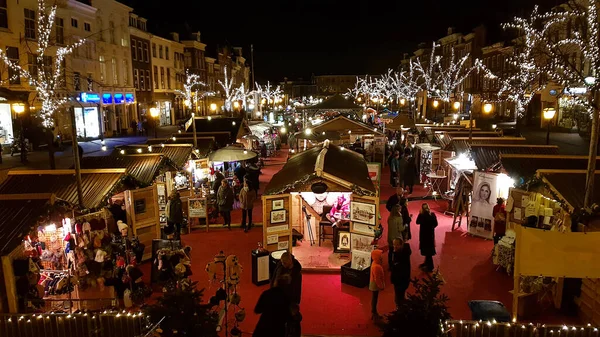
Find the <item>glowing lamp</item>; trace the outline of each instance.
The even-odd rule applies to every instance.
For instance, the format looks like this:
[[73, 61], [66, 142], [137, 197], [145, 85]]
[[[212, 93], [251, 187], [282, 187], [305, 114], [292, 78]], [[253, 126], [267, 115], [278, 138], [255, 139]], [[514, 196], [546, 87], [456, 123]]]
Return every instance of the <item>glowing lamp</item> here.
[[213, 103], [211, 103], [210, 106], [210, 110], [213, 111], [213, 112], [217, 110], [217, 104]]
[[239, 102], [235, 101], [233, 104], [233, 107], [236, 109], [238, 109], [240, 106]]
[[285, 134], [286, 132], [286, 128], [285, 127], [281, 127], [280, 129], [280, 133]]
[[405, 99], [403, 98], [401, 99], [400, 100], [400, 104], [403, 105], [405, 104]]
[[12, 109], [15, 113], [19, 114], [23, 113], [25, 109], [25, 105], [22, 103], [13, 103], [12, 105]]
[[490, 113], [492, 111], [493, 107], [491, 103], [485, 103], [483, 107], [483, 112], [486, 113]]
[[433, 107], [436, 108], [439, 106], [439, 101], [435, 100], [433, 102]]
[[556, 113], [556, 109], [554, 108], [545, 108], [543, 111], [543, 113], [544, 119], [549, 120], [553, 119]]
[[453, 106], [455, 110], [458, 110], [460, 107], [460, 102], [454, 102]]
[[159, 113], [159, 110], [157, 108], [153, 107], [151, 108], [150, 109], [150, 115], [154, 118], [158, 117]]
[[191, 107], [191, 101], [187, 99], [185, 100], [184, 101], [184, 105], [188, 107]]
[[313, 131], [309, 128], [308, 127], [305, 131], [305, 132], [306, 135], [310, 135], [312, 132]]

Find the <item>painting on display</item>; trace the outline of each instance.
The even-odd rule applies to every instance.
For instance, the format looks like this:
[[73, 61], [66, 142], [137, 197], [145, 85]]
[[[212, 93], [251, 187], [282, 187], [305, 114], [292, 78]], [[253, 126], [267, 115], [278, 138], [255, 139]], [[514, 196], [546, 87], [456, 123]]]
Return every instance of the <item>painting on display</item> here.
[[367, 269], [371, 264], [371, 253], [357, 250], [352, 252], [352, 256], [351, 267], [352, 269], [361, 270]]
[[374, 204], [363, 203], [363, 202], [352, 201], [350, 209], [351, 216], [351, 220], [357, 222], [363, 223], [368, 225], [375, 226], [376, 218], [376, 208], [375, 210], [376, 205]]
[[471, 220], [468, 229], [470, 234], [489, 239], [493, 238], [493, 208], [496, 203], [497, 194], [497, 175], [483, 172], [474, 172], [474, 186], [472, 195], [471, 212]]
[[353, 252], [356, 250], [362, 251], [370, 253], [373, 249], [373, 244], [372, 246], [373, 238], [373, 237], [368, 236], [354, 233], [350, 233], [350, 248]]
[[270, 216], [270, 222], [273, 224], [282, 223], [286, 222], [286, 211], [284, 208], [283, 210], [279, 210], [271, 211]]

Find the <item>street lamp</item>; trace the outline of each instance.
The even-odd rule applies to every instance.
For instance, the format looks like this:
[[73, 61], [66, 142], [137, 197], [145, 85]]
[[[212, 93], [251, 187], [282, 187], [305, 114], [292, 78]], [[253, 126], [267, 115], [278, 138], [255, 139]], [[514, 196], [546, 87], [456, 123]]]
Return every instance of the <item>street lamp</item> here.
[[158, 123], [157, 119], [159, 115], [159, 111], [156, 107], [152, 107], [151, 109], [150, 107], [150, 114], [154, 121], [154, 137], [157, 138], [157, 129]]
[[[27, 160], [27, 150], [25, 147], [24, 129], [23, 122], [23, 118], [22, 114], [25, 110], [25, 105], [22, 103], [16, 103], [12, 104], [12, 110], [17, 114], [20, 124], [20, 128], [21, 130], [19, 138], [20, 148], [21, 148], [20, 152], [21, 162], [26, 164]], [[1, 162], [1, 157], [0, 159], [0, 164]], [[0, 153], [1, 155], [1, 150]]]
[[491, 112], [493, 108], [492, 104], [490, 103], [485, 103], [483, 107], [483, 112], [487, 114]]
[[436, 108], [439, 106], [439, 101], [435, 100], [433, 102], [433, 107]]
[[240, 105], [238, 101], [235, 101], [233, 104], [234, 109], [239, 109]]
[[213, 103], [211, 103], [210, 106], [210, 110], [214, 113], [217, 109], [217, 104]]
[[455, 110], [459, 110], [461, 104], [459, 104], [461, 103], [457, 101], [455, 102], [454, 102], [453, 106]]
[[400, 98], [400, 103], [403, 107], [405, 104], [405, 99], [403, 98], [401, 100]]
[[543, 116], [544, 118], [547, 122], [547, 130], [546, 141], [546, 145], [549, 145], [550, 135], [550, 130], [551, 122], [554, 117], [556, 113], [556, 109], [554, 108], [547, 108], [543, 109]]

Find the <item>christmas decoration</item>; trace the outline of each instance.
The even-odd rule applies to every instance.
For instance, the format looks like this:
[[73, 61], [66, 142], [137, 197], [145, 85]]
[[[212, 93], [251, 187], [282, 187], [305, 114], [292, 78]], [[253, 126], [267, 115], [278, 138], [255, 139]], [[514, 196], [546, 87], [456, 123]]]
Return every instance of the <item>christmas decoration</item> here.
[[204, 82], [200, 81], [200, 75], [190, 73], [187, 69], [185, 75], [186, 79], [183, 85], [183, 90], [175, 90], [175, 92], [184, 98], [184, 102], [186, 106], [191, 107], [191, 103], [193, 99], [192, 92], [195, 92], [195, 98], [200, 99], [206, 96], [212, 95], [213, 93], [206, 91], [200, 91], [196, 89], [199, 87], [203, 87], [207, 85]]
[[55, 46], [51, 45], [51, 37], [55, 19], [57, 5], [46, 6], [45, 0], [38, 0], [37, 43], [37, 50], [35, 71], [30, 72], [27, 67], [23, 67], [19, 65], [19, 61], [10, 59], [4, 50], [0, 49], [0, 58], [7, 66], [29, 82], [30, 86], [34, 88], [38, 98], [42, 105], [39, 111], [43, 126], [49, 128], [54, 127], [54, 113], [64, 105], [67, 101], [67, 97], [59, 94], [64, 88], [65, 57], [70, 54], [77, 48], [86, 42], [84, 40], [80, 40], [70, 45], [63, 47], [58, 47], [53, 61], [51, 51]]
[[261, 87], [257, 82], [256, 85], [257, 90], [256, 88], [257, 93], [259, 93], [260, 97], [264, 98], [265, 100], [266, 105], [268, 108], [269, 103], [272, 103], [274, 108], [276, 102], [279, 98], [282, 92], [280, 86], [278, 86], [274, 88], [271, 86], [270, 82], [266, 82], [268, 83], [263, 87]]
[[225, 110], [227, 111], [231, 111], [231, 106], [233, 99], [234, 101], [235, 93], [235, 89], [233, 89], [233, 87], [235, 80], [233, 77], [228, 77], [227, 68], [227, 66], [224, 66], [224, 82], [218, 79], [218, 83], [222, 86], [224, 92], [225, 98]]

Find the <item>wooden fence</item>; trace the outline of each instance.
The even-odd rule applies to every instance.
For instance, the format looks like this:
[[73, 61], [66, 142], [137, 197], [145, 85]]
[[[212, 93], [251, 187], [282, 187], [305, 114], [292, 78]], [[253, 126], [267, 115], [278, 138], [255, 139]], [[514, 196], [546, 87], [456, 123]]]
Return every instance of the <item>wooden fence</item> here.
[[522, 323], [508, 323], [465, 321], [451, 320], [441, 326], [446, 337], [600, 337], [599, 329], [591, 325], [583, 326], [549, 325], [544, 324]]
[[131, 337], [142, 336], [151, 328], [147, 325], [147, 321], [142, 313], [134, 313], [120, 312], [112, 311], [114, 312], [91, 313], [76, 313], [72, 314], [62, 313], [27, 314], [4, 314], [0, 315], [0, 336], [5, 337]]

